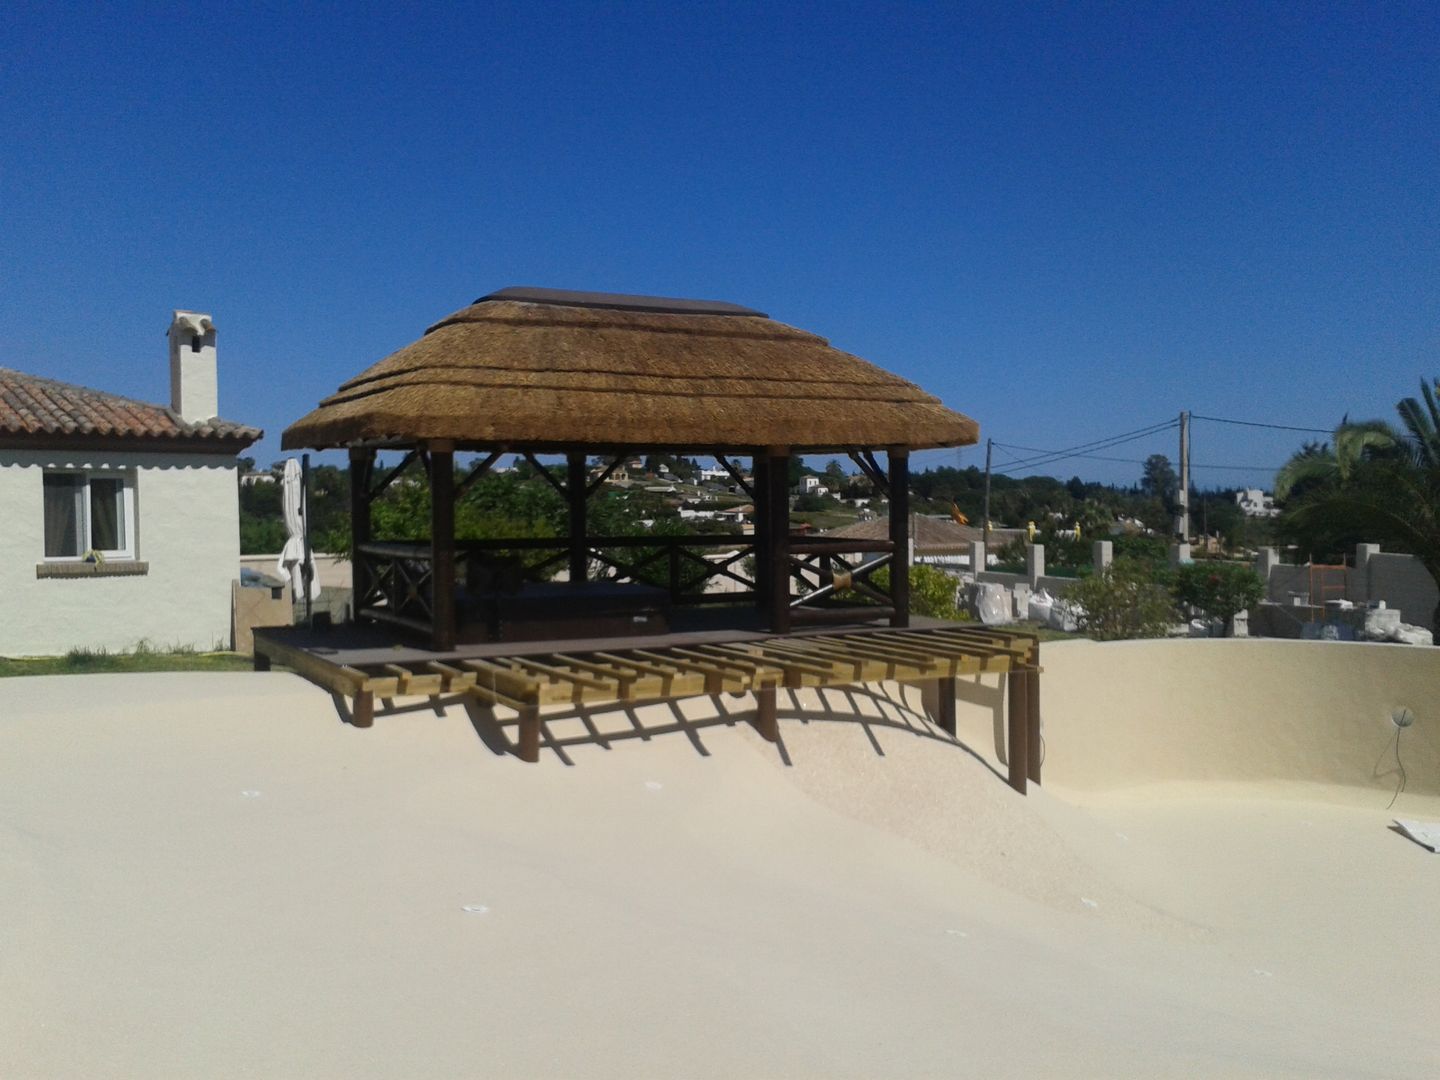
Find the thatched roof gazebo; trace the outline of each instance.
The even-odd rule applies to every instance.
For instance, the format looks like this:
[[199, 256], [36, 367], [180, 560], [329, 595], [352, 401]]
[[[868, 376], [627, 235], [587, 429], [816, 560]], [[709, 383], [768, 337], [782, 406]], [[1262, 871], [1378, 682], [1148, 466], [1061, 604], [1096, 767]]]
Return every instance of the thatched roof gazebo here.
[[[544, 632], [545, 610], [563, 611], [567, 630], [582, 626], [588, 610], [599, 633], [642, 621], [627, 604], [625, 589], [668, 559], [670, 588], [662, 606], [714, 602], [704, 583], [720, 575], [743, 587], [720, 597], [751, 602], [774, 633], [803, 622], [860, 622], [882, 618], [903, 627], [907, 617], [908, 454], [915, 449], [973, 444], [979, 427], [909, 382], [760, 312], [726, 303], [511, 287], [486, 296], [432, 326], [423, 337], [358, 374], [283, 433], [284, 448], [350, 449], [356, 615], [422, 631], [438, 650], [477, 634]], [[587, 536], [585, 502], [612, 470], [637, 453], [659, 450], [713, 456], [742, 484], [757, 508], [754, 543], [721, 563], [703, 558], [704, 547], [735, 546], [735, 537], [609, 538]], [[873, 558], [854, 566], [844, 560], [856, 544], [790, 536], [788, 476], [792, 454], [847, 453], [890, 500], [890, 535], [867, 545]], [[568, 536], [551, 541], [455, 541], [454, 501], [505, 454], [523, 455], [565, 497], [571, 514]], [[427, 544], [398, 544], [371, 537], [370, 503], [401, 471], [414, 463], [424, 463], [432, 492], [432, 534]], [[550, 549], [552, 557], [525, 570], [539, 575], [567, 563], [569, 583], [510, 588], [508, 600], [482, 594], [499, 589], [486, 557], [514, 548]], [[403, 450], [406, 458], [393, 470], [376, 468], [380, 450]], [[563, 479], [535, 459], [556, 453], [567, 458]], [[870, 573], [890, 565], [890, 587], [885, 593], [868, 583]], [[467, 475], [456, 477], [456, 453], [481, 455]], [[645, 550], [644, 566], [615, 558], [627, 546]], [[611, 462], [597, 479], [586, 467], [592, 455]], [[742, 557], [755, 555], [754, 580], [744, 576]], [[488, 621], [465, 609], [468, 601], [488, 607]], [[598, 559], [608, 580], [586, 582]], [[749, 457], [751, 478], [732, 460]], [[457, 565], [465, 587], [457, 593]]]

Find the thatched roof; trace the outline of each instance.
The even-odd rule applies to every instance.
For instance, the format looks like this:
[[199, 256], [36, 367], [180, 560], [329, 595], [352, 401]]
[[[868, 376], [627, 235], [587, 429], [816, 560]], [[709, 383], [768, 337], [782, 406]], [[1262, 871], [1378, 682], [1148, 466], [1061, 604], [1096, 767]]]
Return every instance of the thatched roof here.
[[978, 439], [978, 425], [900, 377], [830, 346], [824, 339], [733, 304], [527, 289], [494, 293], [432, 326], [423, 337], [362, 372], [283, 433], [284, 448], [325, 448], [359, 443], [452, 440], [464, 447], [567, 448], [638, 447], [716, 449], [786, 446], [805, 451], [894, 446], [917, 448], [972, 444]]

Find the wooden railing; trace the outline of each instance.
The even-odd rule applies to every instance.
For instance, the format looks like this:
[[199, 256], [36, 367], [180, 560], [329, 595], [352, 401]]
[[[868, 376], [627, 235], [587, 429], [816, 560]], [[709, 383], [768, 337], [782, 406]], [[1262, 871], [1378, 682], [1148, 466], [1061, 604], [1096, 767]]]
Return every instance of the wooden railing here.
[[788, 554], [791, 577], [798, 587], [790, 602], [790, 618], [794, 623], [855, 622], [890, 616], [895, 609], [890, 596], [870, 582], [871, 574], [891, 564], [894, 547], [889, 540], [842, 540], [822, 537], [790, 537]]
[[[753, 538], [720, 535], [588, 537], [586, 553], [590, 580], [643, 583], [668, 589], [671, 603], [678, 606], [733, 603], [754, 604], [757, 598], [753, 561], [756, 551]], [[888, 595], [870, 582], [871, 574], [892, 562], [893, 546], [888, 540], [841, 540], [793, 536], [788, 539], [788, 569], [791, 581], [791, 617], [797, 622], [842, 622], [889, 616], [895, 610]], [[430, 545], [422, 541], [370, 541], [356, 546], [363, 592], [355, 604], [359, 614], [428, 631], [435, 610]], [[546, 581], [568, 560], [569, 544], [565, 537], [456, 540], [457, 567], [479, 557], [512, 563], [526, 581]]]

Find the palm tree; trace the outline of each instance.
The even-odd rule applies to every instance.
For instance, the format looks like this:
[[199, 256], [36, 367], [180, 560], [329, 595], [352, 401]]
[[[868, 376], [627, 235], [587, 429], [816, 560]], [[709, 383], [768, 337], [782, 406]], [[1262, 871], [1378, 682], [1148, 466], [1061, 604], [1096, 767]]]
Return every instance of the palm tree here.
[[[1275, 480], [1275, 496], [1282, 501], [1293, 495], [1280, 523], [1284, 532], [1323, 546], [1357, 538], [1375, 541], [1387, 548], [1416, 556], [1435, 580], [1440, 583], [1440, 402], [1440, 381], [1421, 384], [1421, 398], [1407, 397], [1396, 406], [1404, 431], [1381, 420], [1356, 423], [1341, 421], [1330, 446], [1308, 446], [1283, 466]], [[1440, 611], [1437, 607], [1436, 625], [1440, 627]]]

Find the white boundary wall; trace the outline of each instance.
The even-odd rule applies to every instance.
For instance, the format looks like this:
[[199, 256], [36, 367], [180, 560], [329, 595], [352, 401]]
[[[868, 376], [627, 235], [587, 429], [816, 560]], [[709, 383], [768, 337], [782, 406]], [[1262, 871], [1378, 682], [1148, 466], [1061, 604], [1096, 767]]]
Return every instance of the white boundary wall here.
[[[231, 639], [231, 582], [237, 577], [239, 556], [237, 465], [234, 455], [95, 451], [0, 450], [0, 656], [57, 655], [76, 647], [116, 651], [132, 649], [143, 640], [155, 647], [230, 648]], [[37, 565], [44, 562], [43, 474], [46, 468], [123, 470], [133, 475], [135, 487], [135, 558], [149, 565], [147, 574], [125, 576], [37, 577]]]

